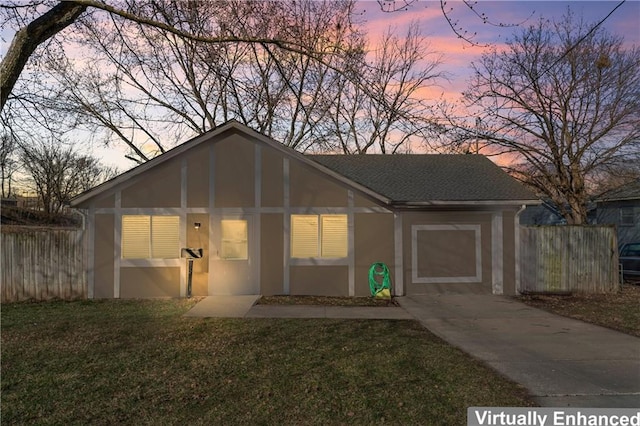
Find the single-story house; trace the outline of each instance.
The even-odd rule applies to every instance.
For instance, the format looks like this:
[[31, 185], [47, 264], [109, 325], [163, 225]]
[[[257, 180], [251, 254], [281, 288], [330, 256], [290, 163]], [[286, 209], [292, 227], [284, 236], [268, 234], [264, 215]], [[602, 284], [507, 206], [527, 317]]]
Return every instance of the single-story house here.
[[619, 245], [635, 242], [640, 242], [640, 180], [636, 180], [604, 193], [595, 199], [595, 223], [606, 225], [615, 225], [617, 230], [617, 236]]
[[303, 155], [232, 120], [76, 197], [71, 204], [86, 215], [87, 230], [89, 298], [185, 297], [189, 262], [181, 256], [181, 248], [202, 248], [204, 257], [193, 260], [193, 295], [306, 295], [365, 296], [370, 294], [368, 275], [371, 264], [383, 261], [390, 270], [393, 295], [439, 292], [516, 294], [518, 275], [518, 215], [526, 205], [539, 203], [533, 194], [482, 155]]

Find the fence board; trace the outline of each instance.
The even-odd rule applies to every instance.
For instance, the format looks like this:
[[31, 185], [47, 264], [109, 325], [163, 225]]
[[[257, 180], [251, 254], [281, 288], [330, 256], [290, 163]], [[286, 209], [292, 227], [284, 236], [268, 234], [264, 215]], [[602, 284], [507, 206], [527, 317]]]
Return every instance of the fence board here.
[[1, 283], [1, 299], [2, 303], [29, 300], [46, 300], [56, 298], [68, 300], [87, 297], [86, 255], [84, 247], [84, 231], [79, 229], [49, 229], [16, 227], [2, 232], [1, 237], [2, 262]]
[[521, 274], [520, 293], [604, 293], [617, 291], [619, 285], [617, 240], [615, 226], [521, 226], [520, 231], [520, 268]]

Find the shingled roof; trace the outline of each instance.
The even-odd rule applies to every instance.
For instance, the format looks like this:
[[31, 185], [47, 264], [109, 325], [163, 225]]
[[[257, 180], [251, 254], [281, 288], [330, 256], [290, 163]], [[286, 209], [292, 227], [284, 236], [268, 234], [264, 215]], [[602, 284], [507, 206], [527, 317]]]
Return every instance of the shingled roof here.
[[607, 192], [596, 199], [597, 202], [617, 201], [634, 200], [640, 200], [640, 180], [635, 180], [612, 190]]
[[403, 204], [439, 202], [465, 202], [484, 201], [505, 202], [538, 200], [535, 195], [484, 156], [476, 155], [369, 155], [305, 155], [310, 159], [391, 200], [395, 204]]

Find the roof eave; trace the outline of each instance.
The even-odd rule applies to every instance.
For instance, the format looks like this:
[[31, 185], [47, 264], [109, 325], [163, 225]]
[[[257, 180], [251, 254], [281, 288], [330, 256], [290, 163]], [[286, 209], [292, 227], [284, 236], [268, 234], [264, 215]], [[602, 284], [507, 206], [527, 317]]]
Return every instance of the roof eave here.
[[511, 206], [534, 205], [542, 204], [542, 200], [532, 199], [524, 199], [520, 200], [439, 200], [435, 200], [415, 202], [407, 201], [400, 201], [392, 202], [390, 206], [397, 208], [416, 208], [439, 207], [479, 207], [502, 206]]

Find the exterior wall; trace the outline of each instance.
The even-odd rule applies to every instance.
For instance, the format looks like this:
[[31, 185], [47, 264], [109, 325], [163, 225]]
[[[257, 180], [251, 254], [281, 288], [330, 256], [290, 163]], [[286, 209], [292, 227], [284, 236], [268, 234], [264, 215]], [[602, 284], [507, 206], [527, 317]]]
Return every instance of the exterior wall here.
[[279, 213], [273, 214], [261, 214], [261, 221], [260, 252], [260, 271], [261, 295], [279, 295], [284, 294], [284, 264], [283, 260], [284, 254], [284, 228], [283, 230], [284, 219], [283, 214]]
[[187, 207], [192, 208], [202, 207], [206, 208], [209, 204], [209, 168], [209, 146], [198, 147], [187, 156], [186, 165], [186, 170], [187, 190], [186, 197]]
[[349, 281], [349, 266], [293, 266], [290, 268], [291, 284], [291, 294], [296, 295], [337, 296], [349, 296], [348, 279]]
[[219, 208], [246, 208], [255, 206], [255, 148], [253, 143], [248, 142], [236, 133], [217, 142], [213, 145], [214, 157], [213, 171], [214, 175], [214, 207]]
[[[606, 225], [615, 225], [617, 230], [617, 237], [619, 245], [627, 243], [636, 242], [640, 241], [640, 200], [627, 200], [625, 201], [619, 201], [603, 203], [598, 203], [596, 215], [596, 223]], [[633, 213], [633, 224], [622, 225], [621, 209], [630, 209]]]
[[335, 183], [318, 172], [295, 162], [291, 161], [289, 167], [290, 179], [290, 205], [293, 207], [347, 207], [348, 203], [348, 192], [346, 188]]
[[355, 207], [378, 207], [379, 205], [375, 202], [364, 196], [357, 194], [356, 194], [354, 198], [354, 203]]
[[[121, 183], [106, 193], [82, 206], [88, 209], [93, 230], [90, 234], [93, 266], [90, 275], [90, 297], [100, 298], [123, 297], [180, 297], [186, 294], [187, 261], [183, 259], [120, 259], [121, 222], [123, 214], [179, 215], [181, 228], [180, 247], [204, 248], [204, 258], [194, 260], [192, 295], [199, 296], [215, 293], [214, 280], [228, 276], [224, 295], [236, 289], [255, 291], [265, 295], [285, 294], [349, 296], [369, 296], [368, 270], [374, 262], [384, 262], [390, 270], [393, 295], [439, 292], [514, 293], [516, 280], [515, 211], [482, 211], [392, 212], [352, 188], [263, 142], [252, 140], [241, 132], [232, 130], [221, 134]], [[292, 214], [346, 214], [348, 222], [348, 256], [340, 259], [291, 259], [290, 254], [290, 222]], [[239, 261], [219, 259], [221, 223], [224, 219], [249, 220], [249, 257], [244, 270], [238, 269]], [[414, 246], [427, 257], [414, 260]], [[479, 262], [476, 266], [476, 238], [479, 246]], [[198, 232], [193, 228], [194, 222], [202, 224]], [[459, 277], [474, 277], [462, 282]]]
[[386, 264], [390, 271], [390, 275], [392, 288], [396, 285], [394, 274], [395, 267], [394, 238], [394, 218], [392, 213], [355, 213], [355, 230], [354, 234], [355, 256], [355, 296], [370, 296], [370, 291], [368, 277], [370, 266], [376, 262], [382, 262]]
[[107, 196], [99, 199], [94, 203], [95, 207], [100, 208], [113, 208], [115, 205], [115, 194], [111, 194]]
[[274, 150], [264, 147], [261, 151], [261, 206], [276, 208], [284, 206], [284, 175], [283, 156]]
[[93, 220], [94, 237], [93, 258], [93, 265], [92, 272], [93, 282], [88, 283], [89, 287], [93, 287], [93, 291], [88, 293], [92, 293], [94, 298], [112, 298], [115, 296], [114, 291], [114, 259], [115, 255], [114, 234], [114, 214], [96, 214]]
[[120, 298], [144, 298], [167, 297], [180, 297], [180, 276], [181, 268], [177, 267], [129, 267], [120, 269]]
[[406, 294], [445, 293], [492, 293], [491, 212], [407, 212], [402, 214], [403, 262], [404, 285]]
[[181, 166], [179, 161], [170, 161], [150, 170], [129, 186], [125, 188], [121, 191], [121, 208], [155, 208], [180, 207], [181, 203]]

